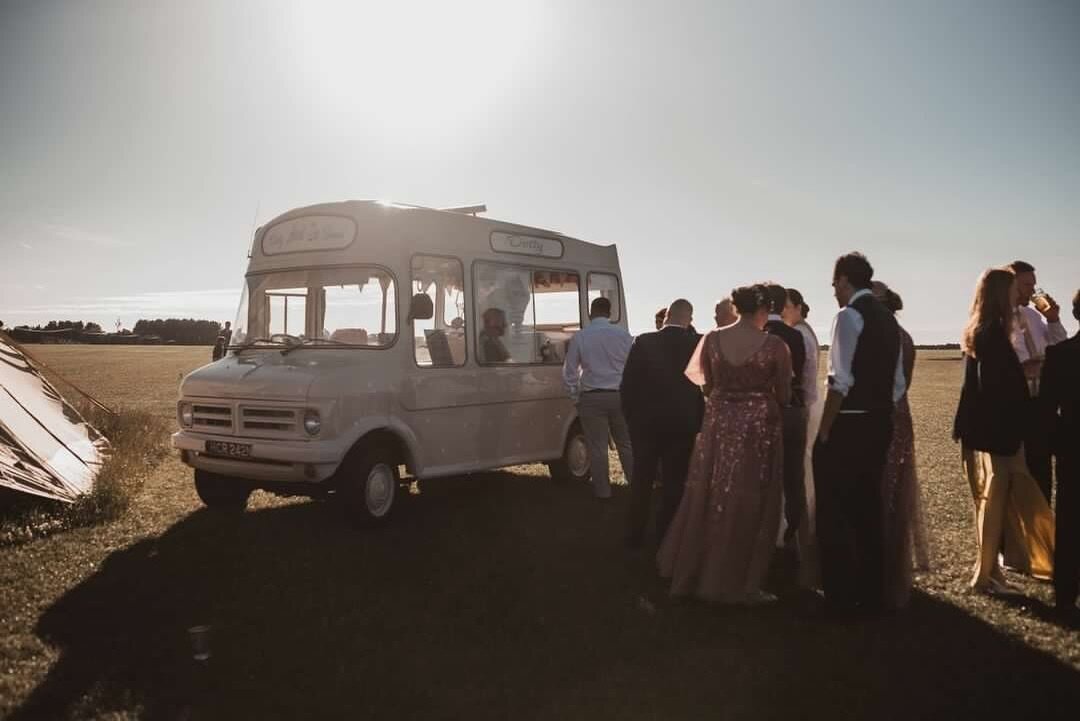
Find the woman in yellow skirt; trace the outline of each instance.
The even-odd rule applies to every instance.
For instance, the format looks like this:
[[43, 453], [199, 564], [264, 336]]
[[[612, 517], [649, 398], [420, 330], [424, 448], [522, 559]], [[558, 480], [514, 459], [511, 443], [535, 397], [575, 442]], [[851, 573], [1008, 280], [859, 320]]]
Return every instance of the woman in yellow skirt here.
[[1007, 582], [997, 559], [1003, 540], [1009, 556], [1021, 569], [1039, 578], [1052, 576], [1054, 525], [1052, 512], [1025, 464], [1022, 441], [1031, 410], [1028, 389], [1023, 370], [1010, 341], [1016, 296], [1015, 279], [1010, 270], [990, 269], [983, 273], [977, 287], [970, 318], [961, 340], [966, 362], [964, 380], [954, 426], [954, 438], [961, 441], [963, 466], [975, 500], [978, 552], [971, 584], [973, 589], [995, 595], [1019, 594], [1019, 589]]

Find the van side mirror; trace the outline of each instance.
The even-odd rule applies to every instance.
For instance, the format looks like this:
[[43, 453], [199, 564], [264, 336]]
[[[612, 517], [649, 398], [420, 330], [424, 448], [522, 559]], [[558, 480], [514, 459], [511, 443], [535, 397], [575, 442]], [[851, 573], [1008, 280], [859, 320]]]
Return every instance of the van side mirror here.
[[434, 314], [434, 307], [430, 296], [424, 293], [417, 293], [412, 297], [408, 317], [409, 320], [427, 320], [433, 318]]

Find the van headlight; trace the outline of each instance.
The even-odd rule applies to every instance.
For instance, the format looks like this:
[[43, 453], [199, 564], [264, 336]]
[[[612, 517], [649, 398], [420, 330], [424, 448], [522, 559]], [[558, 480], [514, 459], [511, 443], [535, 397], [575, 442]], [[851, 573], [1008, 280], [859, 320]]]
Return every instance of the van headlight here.
[[193, 424], [193, 408], [191, 403], [183, 402], [178, 403], [178, 419], [181, 426], [185, 428], [190, 428]]
[[304, 429], [308, 435], [313, 436], [318, 435], [321, 429], [321, 419], [318, 411], [313, 409], [308, 409], [305, 413], [303, 421]]

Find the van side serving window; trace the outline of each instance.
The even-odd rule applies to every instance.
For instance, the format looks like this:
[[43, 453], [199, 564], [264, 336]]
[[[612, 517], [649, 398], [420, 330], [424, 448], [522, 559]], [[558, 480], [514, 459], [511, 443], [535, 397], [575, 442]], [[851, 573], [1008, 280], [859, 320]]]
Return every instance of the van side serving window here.
[[411, 260], [411, 294], [408, 318], [411, 322], [415, 363], [421, 367], [459, 367], [464, 365], [466, 360], [464, 289], [464, 271], [460, 259], [439, 256], [418, 255]]
[[588, 273], [588, 304], [590, 308], [594, 299], [601, 297], [607, 298], [611, 303], [611, 315], [610, 319], [612, 323], [618, 322], [621, 318], [622, 313], [619, 288], [619, 280], [617, 276], [605, 273]]
[[232, 339], [234, 345], [250, 341], [278, 343], [304, 341], [335, 347], [386, 348], [393, 344], [397, 338], [396, 290], [393, 275], [375, 265], [287, 270], [249, 276], [246, 298], [249, 308], [241, 308], [241, 316], [249, 320], [247, 328], [238, 323]]
[[502, 364], [562, 364], [570, 338], [581, 328], [580, 305], [580, 280], [577, 273], [570, 271], [543, 270], [477, 261], [474, 265], [474, 296], [477, 360], [481, 365]]

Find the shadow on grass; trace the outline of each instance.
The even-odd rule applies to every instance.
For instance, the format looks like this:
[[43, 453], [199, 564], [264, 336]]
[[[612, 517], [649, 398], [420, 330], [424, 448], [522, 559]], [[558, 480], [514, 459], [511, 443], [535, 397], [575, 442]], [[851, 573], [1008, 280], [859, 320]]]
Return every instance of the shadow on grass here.
[[[1074, 718], [1080, 703], [1080, 674], [954, 608], [919, 594], [906, 614], [842, 627], [819, 622], [798, 603], [754, 611], [661, 603], [647, 553], [631, 555], [621, 547], [627, 495], [599, 504], [581, 487], [556, 486], [544, 477], [494, 473], [429, 484], [388, 527], [359, 533], [342, 526], [331, 503], [298, 504], [229, 518], [196, 511], [161, 536], [114, 553], [93, 577], [64, 596], [41, 618], [37, 631], [61, 653], [51, 672], [14, 715], [16, 719], [60, 718], [129, 710], [144, 718], [617, 718], [621, 719], [835, 717], [876, 719], [956, 717]], [[192, 660], [186, 628], [200, 624], [212, 625], [212, 657], [204, 666]], [[658, 601], [655, 609], [639, 601], [644, 593]]]

